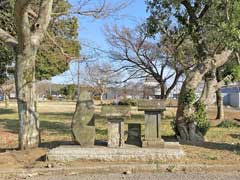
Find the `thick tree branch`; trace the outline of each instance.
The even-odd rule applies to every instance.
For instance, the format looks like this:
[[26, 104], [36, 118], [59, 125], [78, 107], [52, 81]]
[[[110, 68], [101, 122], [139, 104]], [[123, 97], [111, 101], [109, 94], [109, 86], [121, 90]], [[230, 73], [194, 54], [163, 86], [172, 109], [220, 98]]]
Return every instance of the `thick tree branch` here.
[[195, 13], [196, 9], [195, 11], [194, 6], [193, 8], [188, 0], [183, 0], [181, 3], [183, 4], [187, 11], [190, 17], [190, 20], [196, 25], [198, 25], [197, 21], [197, 17]]
[[28, 44], [30, 44], [26, 42], [30, 42], [30, 36], [31, 38], [30, 30], [30, 26], [29, 22], [28, 13], [27, 11], [31, 2], [31, 0], [17, 0], [15, 4], [15, 14], [16, 28], [18, 35], [18, 39], [19, 45]]
[[41, 3], [39, 11], [37, 20], [35, 24], [34, 25], [33, 30], [33, 34], [31, 38], [33, 43], [38, 46], [39, 46], [43, 38], [48, 26], [51, 19], [52, 7], [53, 0], [41, 0]]
[[206, 4], [202, 10], [201, 11], [198, 17], [200, 19], [204, 16], [210, 7], [212, 3], [213, 2], [209, 2], [209, 4]]
[[226, 85], [226, 81], [230, 81], [234, 78], [233, 77], [232, 75], [227, 75], [227, 76], [222, 79], [222, 80], [218, 82], [214, 85], [215, 91], [216, 91], [225, 85]]
[[0, 40], [6, 44], [7, 45], [13, 48], [14, 48], [16, 47], [18, 43], [16, 39], [7, 32], [0, 28]]
[[182, 76], [183, 72], [184, 71], [176, 71], [176, 74], [174, 80], [167, 90], [166, 91], [166, 97], [168, 97], [171, 92], [177, 84], [180, 77]]

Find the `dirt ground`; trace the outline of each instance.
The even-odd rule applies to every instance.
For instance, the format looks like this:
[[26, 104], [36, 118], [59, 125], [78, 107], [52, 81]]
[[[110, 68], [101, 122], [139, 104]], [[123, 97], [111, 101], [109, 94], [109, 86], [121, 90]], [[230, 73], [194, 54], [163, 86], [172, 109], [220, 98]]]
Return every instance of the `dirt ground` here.
[[[11, 103], [9, 109], [5, 110], [3, 108], [3, 103], [0, 103], [0, 169], [19, 168], [30, 168], [34, 167], [41, 168], [48, 168], [49, 162], [43, 161], [45, 155], [49, 148], [53, 148], [61, 144], [65, 144], [71, 142], [70, 127], [71, 121], [75, 106], [75, 102], [51, 102], [45, 103], [39, 103], [39, 111], [42, 128], [41, 135], [42, 143], [41, 148], [25, 151], [16, 151], [18, 138], [17, 133], [17, 124], [16, 103]], [[211, 121], [212, 126], [206, 136], [206, 143], [199, 145], [182, 145], [183, 150], [185, 151], [186, 155], [183, 159], [176, 161], [161, 162], [161, 163], [192, 164], [218, 164], [235, 165], [240, 166], [240, 127], [228, 128], [219, 128], [214, 126], [220, 122], [213, 120], [216, 116], [215, 107], [208, 107], [208, 116]], [[229, 120], [238, 119], [240, 118], [240, 109], [225, 108], [225, 118]], [[170, 120], [163, 120], [163, 136], [165, 136], [166, 140], [173, 135], [170, 125]], [[106, 133], [105, 129], [97, 129], [98, 137], [102, 137], [105, 138]], [[79, 166], [82, 162], [73, 162], [66, 165], [68, 166]], [[174, 114], [174, 108], [171, 108], [171, 112], [169, 114]], [[105, 124], [101, 122], [100, 125]]]

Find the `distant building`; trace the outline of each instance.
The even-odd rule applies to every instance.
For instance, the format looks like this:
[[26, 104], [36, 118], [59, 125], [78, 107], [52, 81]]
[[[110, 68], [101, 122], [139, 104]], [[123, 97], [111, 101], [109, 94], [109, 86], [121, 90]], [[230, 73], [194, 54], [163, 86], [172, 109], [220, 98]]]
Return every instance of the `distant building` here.
[[143, 98], [143, 85], [141, 84], [135, 83], [131, 83], [123, 87], [114, 87], [108, 88], [107, 93], [104, 94], [103, 99], [106, 100], [120, 100], [125, 98], [130, 99], [139, 99]]
[[221, 91], [223, 97], [223, 101], [224, 105], [240, 108], [240, 82], [233, 84], [222, 88]]
[[161, 94], [161, 90], [160, 87], [159, 82], [158, 82], [152, 77], [147, 77], [144, 82], [143, 97], [146, 99], [159, 99]]

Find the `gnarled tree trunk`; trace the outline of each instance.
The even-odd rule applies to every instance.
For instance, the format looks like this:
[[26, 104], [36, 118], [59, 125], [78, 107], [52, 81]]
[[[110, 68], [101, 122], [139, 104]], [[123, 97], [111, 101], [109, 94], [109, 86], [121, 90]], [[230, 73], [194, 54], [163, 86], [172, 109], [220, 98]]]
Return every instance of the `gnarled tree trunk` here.
[[195, 113], [194, 102], [194, 101], [189, 103], [185, 102], [186, 98], [184, 97], [189, 96], [189, 92], [194, 93], [198, 85], [201, 81], [203, 76], [199, 76], [197, 72], [191, 72], [185, 80], [181, 89], [180, 94], [178, 101], [178, 106], [176, 118], [176, 122], [178, 133], [180, 140], [196, 142], [200, 142], [204, 141], [203, 137], [200, 132], [196, 130], [196, 124], [193, 122], [188, 122], [188, 119]]
[[186, 98], [189, 96], [189, 92], [191, 93], [195, 93], [195, 91], [199, 84], [202, 80], [205, 74], [214, 69], [226, 63], [228, 59], [232, 52], [231, 50], [225, 50], [220, 53], [221, 54], [216, 54], [212, 57], [210, 57], [190, 71], [189, 71], [180, 91], [180, 95], [178, 101], [178, 107], [176, 115], [176, 124], [179, 137], [180, 140], [189, 141], [196, 143], [197, 142], [201, 142], [205, 141], [203, 136], [198, 130], [195, 123], [191, 121], [190, 123], [189, 120], [190, 118], [194, 117], [195, 111], [194, 105], [194, 101], [190, 102], [186, 102]]

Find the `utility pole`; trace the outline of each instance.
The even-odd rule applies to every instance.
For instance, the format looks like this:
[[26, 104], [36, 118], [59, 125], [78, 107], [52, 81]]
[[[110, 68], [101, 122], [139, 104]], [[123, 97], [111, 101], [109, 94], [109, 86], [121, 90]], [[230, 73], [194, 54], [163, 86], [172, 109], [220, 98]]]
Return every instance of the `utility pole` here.
[[78, 100], [79, 102], [80, 94], [80, 58], [77, 62], [77, 92]]
[[78, 96], [77, 100], [79, 101], [80, 95], [80, 65], [82, 60], [86, 60], [86, 58], [84, 55], [83, 57], [77, 60], [77, 96]]

